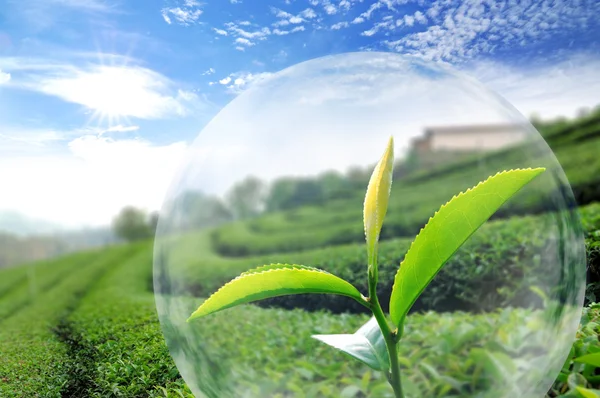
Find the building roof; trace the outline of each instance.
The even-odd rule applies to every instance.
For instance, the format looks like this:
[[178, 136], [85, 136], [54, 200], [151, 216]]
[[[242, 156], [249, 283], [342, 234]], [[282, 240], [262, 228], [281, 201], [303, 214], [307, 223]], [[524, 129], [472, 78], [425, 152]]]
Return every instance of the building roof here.
[[427, 127], [424, 129], [426, 137], [436, 134], [459, 134], [472, 133], [476, 134], [497, 132], [502, 131], [523, 131], [525, 125], [517, 124], [490, 124], [486, 125], [479, 125], [457, 126], [441, 126]]

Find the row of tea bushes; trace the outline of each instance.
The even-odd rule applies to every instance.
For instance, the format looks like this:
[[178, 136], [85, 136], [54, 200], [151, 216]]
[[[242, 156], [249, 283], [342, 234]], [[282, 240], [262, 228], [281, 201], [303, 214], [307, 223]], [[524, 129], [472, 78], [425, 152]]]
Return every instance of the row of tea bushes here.
[[[490, 310], [499, 305], [514, 305], [536, 299], [529, 290], [530, 285], [552, 286], [559, 270], [555, 265], [557, 256], [557, 242], [547, 240], [548, 214], [491, 221], [480, 228], [442, 269], [413, 307], [417, 310], [447, 311], [460, 309], [469, 311]], [[363, 243], [337, 246], [292, 253], [282, 253], [231, 259], [226, 259], [213, 253], [207, 253], [207, 243], [197, 243], [206, 250], [197, 252], [196, 259], [185, 265], [183, 261], [179, 265], [186, 270], [180, 274], [192, 293], [198, 295], [208, 295], [243, 271], [265, 264], [279, 262], [300, 264], [322, 268], [353, 283], [363, 293], [367, 292], [366, 277], [366, 251]], [[326, 309], [337, 313], [347, 311], [364, 311], [361, 306], [344, 297], [319, 295], [302, 295], [276, 298], [264, 301], [261, 305], [275, 305], [287, 308], [302, 308], [306, 310]], [[395, 274], [410, 244], [410, 239], [393, 239], [380, 243], [380, 281], [378, 286], [384, 305], [389, 298]], [[591, 281], [599, 276], [591, 271], [599, 269], [597, 253], [600, 224], [600, 204], [596, 203], [579, 208], [579, 213], [586, 229], [589, 264]], [[206, 233], [192, 237], [199, 242], [208, 239]]]
[[150, 241], [138, 245], [133, 256], [121, 259], [88, 290], [71, 314], [63, 319], [70, 336], [70, 378], [63, 391], [63, 396], [84, 397], [193, 397], [184, 384], [165, 344], [162, 332], [157, 320], [154, 297], [148, 283], [152, 277], [152, 246]]
[[[268, 214], [253, 220], [231, 223], [220, 227], [213, 231], [212, 238], [213, 250], [223, 256], [236, 257], [282, 252], [289, 252], [362, 241], [364, 237], [362, 222], [362, 200], [354, 199], [342, 205], [338, 200], [337, 205], [326, 205], [321, 208], [314, 207], [302, 217], [289, 217], [293, 212]], [[463, 170], [458, 170], [453, 173], [441, 175], [432, 180], [407, 184], [402, 181], [394, 182], [387, 216], [381, 234], [383, 240], [398, 237], [413, 237], [434, 212], [454, 195], [474, 185], [486, 176], [473, 176]], [[584, 204], [600, 200], [600, 158], [595, 147], [585, 141], [557, 150], [556, 154], [566, 172], [578, 203]], [[530, 213], [534, 214], [550, 210], [557, 205], [547, 199], [552, 196], [548, 189], [548, 181], [535, 181], [504, 205], [493, 217], [499, 218]]]
[[[64, 263], [54, 264], [58, 268], [67, 268], [69, 272], [60, 272], [61, 278], [57, 280], [48, 272], [41, 273], [39, 283], [49, 286], [8, 317], [0, 321], [0, 396], [8, 398], [35, 397], [61, 397], [62, 388], [69, 378], [67, 366], [69, 355], [68, 347], [63, 343], [61, 334], [55, 329], [62, 317], [69, 313], [79, 300], [101, 275], [105, 273], [133, 249], [129, 246], [118, 246], [99, 252], [72, 255], [64, 259]], [[10, 305], [15, 298], [4, 298], [2, 305]]]
[[[149, 283], [152, 273], [152, 243], [143, 243], [95, 252], [90, 261], [75, 262], [69, 257], [71, 272], [59, 283], [46, 291], [36, 300], [0, 323], [0, 397], [44, 396], [139, 397], [192, 397], [190, 390], [182, 380], [169, 354], [157, 319]], [[230, 375], [229, 383], [243, 391], [235, 397], [391, 397], [391, 391], [385, 377], [343, 354], [309, 337], [313, 334], [352, 333], [369, 318], [364, 314], [333, 314], [323, 311], [288, 310], [247, 305], [231, 309], [188, 326], [209, 333], [211, 341], [198, 339], [188, 342], [190, 352], [210, 345], [215, 358], [239, 371]], [[506, 366], [511, 366], [502, 353], [518, 351], [528, 332], [523, 328], [531, 319], [531, 311], [505, 309], [484, 314], [426, 312], [409, 316], [400, 353], [407, 398], [426, 396], [471, 397], [495, 383], [505, 384]], [[579, 364], [575, 359], [583, 355], [600, 351], [599, 339], [600, 306], [593, 305], [584, 309], [579, 330], [571, 352], [546, 398], [580, 396], [575, 387], [599, 388], [599, 381], [593, 366]], [[588, 230], [598, 227], [600, 217], [597, 206], [582, 209]], [[532, 350], [523, 357], [530, 368], [543, 359]], [[210, 262], [190, 268], [199, 276], [205, 275], [203, 267], [211, 268]], [[195, 308], [203, 299], [189, 300], [189, 311]], [[477, 363], [486, 367], [488, 378], [477, 371]], [[231, 271], [225, 267], [219, 270], [226, 273]], [[342, 247], [337, 255], [348, 249]], [[525, 220], [520, 227], [527, 228]]]

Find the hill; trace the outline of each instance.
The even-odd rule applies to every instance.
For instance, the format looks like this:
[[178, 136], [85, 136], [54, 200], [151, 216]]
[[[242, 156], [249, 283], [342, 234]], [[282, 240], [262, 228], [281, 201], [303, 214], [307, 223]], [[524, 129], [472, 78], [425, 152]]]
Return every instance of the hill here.
[[45, 220], [32, 218], [15, 211], [0, 211], [0, 231], [10, 234], [22, 237], [34, 234], [37, 235], [42, 235], [54, 233], [64, 229], [61, 225], [51, 222]]
[[[69, 396], [192, 397], [191, 392], [181, 378], [170, 356], [157, 318], [152, 287], [152, 241], [72, 254], [58, 259], [0, 271], [0, 356], [5, 359], [0, 363], [0, 395], [4, 397], [45, 396]], [[309, 397], [338, 397], [341, 390], [352, 396], [386, 396], [387, 382], [361, 365], [309, 338], [312, 332], [329, 333], [354, 330], [368, 318], [364, 314], [338, 315], [323, 311], [311, 312], [258, 307], [251, 305], [232, 310], [225, 318], [209, 319], [204, 326], [228, 329], [214, 344], [219, 347], [235, 347], [233, 361], [251, 373], [238, 375], [239, 379], [228, 379], [229, 386], [253, 380], [246, 390], [259, 384], [251, 369], [268, 370], [273, 384], [270, 391]], [[522, 313], [508, 323], [502, 312], [482, 314], [477, 329], [464, 329], [460, 325], [466, 321], [460, 313], [439, 314], [429, 312], [411, 315], [407, 340], [400, 350], [404, 361], [411, 361], [416, 349], [421, 353], [420, 365], [450, 376], [432, 379], [410, 367], [405, 370], [414, 390], [426, 395], [440, 389], [453, 390], [466, 377], [475, 382], [461, 358], [465, 355], [448, 349], [452, 336], [479, 336], [484, 347], [496, 347], [503, 335], [509, 333], [512, 337], [527, 313]], [[574, 384], [566, 382], [576, 375], [588, 385], [599, 388], [592, 366], [581, 366], [574, 362], [575, 357], [600, 350], [596, 326], [600, 320], [600, 307], [593, 305], [584, 310], [579, 333], [563, 369], [547, 397], [572, 396]], [[213, 254], [215, 263], [194, 264], [193, 271], [199, 281], [209, 276], [220, 280], [242, 269], [242, 265], [232, 263]], [[583, 212], [588, 239], [588, 250], [592, 251], [600, 238], [600, 207], [594, 205]], [[293, 327], [294, 333], [264, 338], [281, 329], [285, 325]], [[495, 318], [505, 328], [494, 331], [487, 329]], [[427, 356], [434, 352], [445, 357], [434, 363]], [[292, 361], [288, 349], [304, 355]], [[256, 350], [256, 338], [261, 342], [260, 351]], [[267, 396], [265, 390], [251, 396]], [[190, 309], [199, 301], [191, 300]], [[224, 319], [229, 319], [231, 324], [223, 325]], [[217, 260], [221, 268], [214, 269]]]
[[[490, 174], [507, 168], [548, 166], [548, 173], [515, 199], [511, 205], [504, 207], [495, 217], [524, 214], [534, 214], [550, 210], [554, 195], [552, 188], [560, 171], [555, 169], [553, 161], [543, 149], [514, 147], [441, 165], [434, 168], [418, 169], [395, 176], [386, 222], [382, 234], [382, 239], [404, 236], [411, 237], [415, 235], [441, 203], [445, 203], [455, 194], [472, 186]], [[222, 256], [237, 257], [278, 252], [303, 250], [362, 241], [362, 204], [366, 180], [346, 194], [344, 199], [331, 200], [321, 205], [304, 206], [283, 211], [269, 212], [257, 218], [228, 223], [215, 230], [211, 236], [213, 247]], [[580, 119], [543, 124], [540, 129], [565, 173], [578, 206], [600, 200], [600, 159], [597, 155], [600, 150], [600, 109]], [[164, 223], [169, 223], [169, 214], [162, 214]], [[485, 167], [477, 167], [484, 162]]]
[[[353, 333], [369, 316], [342, 300], [323, 295], [287, 296], [237, 308], [190, 326], [173, 318], [161, 328], [156, 311], [154, 281], [160, 297], [177, 297], [183, 308], [172, 309], [188, 315], [207, 295], [241, 272], [265, 263], [284, 261], [315, 265], [353, 282], [364, 293], [365, 259], [361, 220], [363, 187], [350, 198], [266, 214], [253, 219], [162, 238], [175, 241], [158, 254], [153, 274], [153, 241], [115, 245], [0, 270], [0, 397], [70, 396], [113, 397], [193, 397], [170, 356], [188, 357], [198, 372], [210, 371], [214, 378], [198, 378], [212, 396], [382, 397], [390, 396], [389, 384], [382, 375], [309, 337], [313, 334]], [[556, 336], [538, 323], [537, 311], [549, 303], [531, 291], [532, 282], [540, 281], [559, 297], [564, 286], [552, 286], [559, 272], [569, 271], [568, 267], [546, 267], [561, 247], [544, 235], [544, 226], [553, 225], [553, 212], [525, 193], [496, 218], [482, 227], [441, 271], [409, 315], [399, 354], [408, 397], [437, 396], [474, 397], [494, 385], [523, 385], [523, 377], [544, 374], [547, 364], [546, 351]], [[575, 361], [585, 354], [600, 352], [600, 307], [596, 302], [600, 247], [600, 205], [597, 193], [599, 120], [581, 119], [544, 127], [544, 133], [571, 181], [580, 205], [576, 211], [583, 223], [590, 277], [588, 297], [571, 350], [559, 374], [548, 375], [555, 380], [545, 397], [599, 397], [600, 383], [596, 366]], [[404, 175], [392, 194], [403, 199], [392, 205], [381, 248], [379, 289], [384, 296], [415, 232], [435, 208], [474, 177], [465, 172], [473, 160], [465, 159], [452, 165]], [[505, 162], [509, 152], [496, 152], [486, 159], [491, 165]], [[169, 339], [171, 354], [163, 337]]]

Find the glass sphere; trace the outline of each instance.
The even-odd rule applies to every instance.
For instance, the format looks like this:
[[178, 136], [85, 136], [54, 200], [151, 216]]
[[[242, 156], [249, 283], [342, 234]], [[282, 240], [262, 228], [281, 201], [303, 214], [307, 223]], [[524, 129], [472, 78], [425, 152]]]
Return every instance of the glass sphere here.
[[[168, 348], [184, 379], [196, 397], [286, 397], [395, 396], [385, 374], [312, 336], [328, 334], [353, 334], [373, 316], [368, 309], [346, 296], [311, 293], [273, 297], [242, 304], [187, 322], [188, 318], [210, 295], [245, 271], [271, 263], [299, 264], [323, 269], [352, 283], [364, 296], [368, 296], [367, 255], [363, 225], [363, 204], [368, 181], [389, 140], [393, 135], [395, 159], [392, 188], [380, 238], [377, 295], [386, 315], [394, 278], [412, 240], [435, 212], [455, 195], [506, 169], [546, 167], [545, 171], [512, 197], [457, 250], [412, 306], [397, 348], [405, 397], [542, 397], [550, 387], [567, 357], [579, 322], [585, 287], [585, 247], [572, 193], [561, 167], [541, 135], [516, 109], [478, 82], [447, 67], [396, 54], [367, 52], [328, 56], [295, 65], [261, 80], [230, 102], [197, 136], [169, 189], [159, 219], [154, 252], [154, 285], [157, 309]], [[341, 342], [344, 337], [334, 336], [329, 340]]]

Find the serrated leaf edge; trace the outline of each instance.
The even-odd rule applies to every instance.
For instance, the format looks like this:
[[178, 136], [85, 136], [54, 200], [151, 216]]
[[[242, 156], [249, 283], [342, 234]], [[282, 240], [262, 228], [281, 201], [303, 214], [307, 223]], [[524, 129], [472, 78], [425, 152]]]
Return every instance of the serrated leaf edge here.
[[242, 272], [237, 278], [244, 276], [262, 272], [270, 270], [283, 269], [299, 269], [314, 270], [322, 272], [329, 273], [327, 271], [321, 270], [315, 267], [300, 265], [296, 264], [278, 263], [268, 264], [264, 265]]
[[[392, 287], [392, 293], [395, 289], [398, 281], [397, 276], [400, 271], [400, 269], [406, 260], [406, 254], [408, 254], [413, 247], [414, 243], [435, 216], [443, 209], [449, 204], [456, 199], [479, 187], [479, 186], [500, 175], [505, 174], [511, 173], [517, 171], [532, 171], [539, 170], [544, 171], [546, 168], [541, 167], [537, 168], [520, 168], [500, 171], [493, 175], [481, 181], [476, 185], [471, 187], [466, 190], [454, 195], [452, 198], [445, 203], [431, 216], [429, 218], [427, 222], [420, 230], [411, 243], [406, 253], [404, 258], [400, 264], [399, 268], [394, 278], [394, 283]], [[402, 321], [402, 318], [399, 320]]]
[[[187, 320], [187, 322], [195, 318], [194, 314], [204, 305], [216, 295], [228, 286], [237, 281], [246, 277], [262, 274], [285, 271], [291, 269], [301, 270], [329, 275], [339, 279], [341, 281], [346, 283], [357, 292], [357, 296], [338, 293], [341, 295], [352, 298], [365, 300], [365, 298], [356, 287], [349, 282], [335, 275], [323, 270], [317, 268], [295, 264], [288, 264], [276, 263], [261, 266], [251, 270], [244, 272], [223, 285], [206, 299], [192, 314]], [[272, 266], [276, 266], [281, 264], [281, 268], [272, 268], [265, 271], [257, 271], [257, 270]]]

